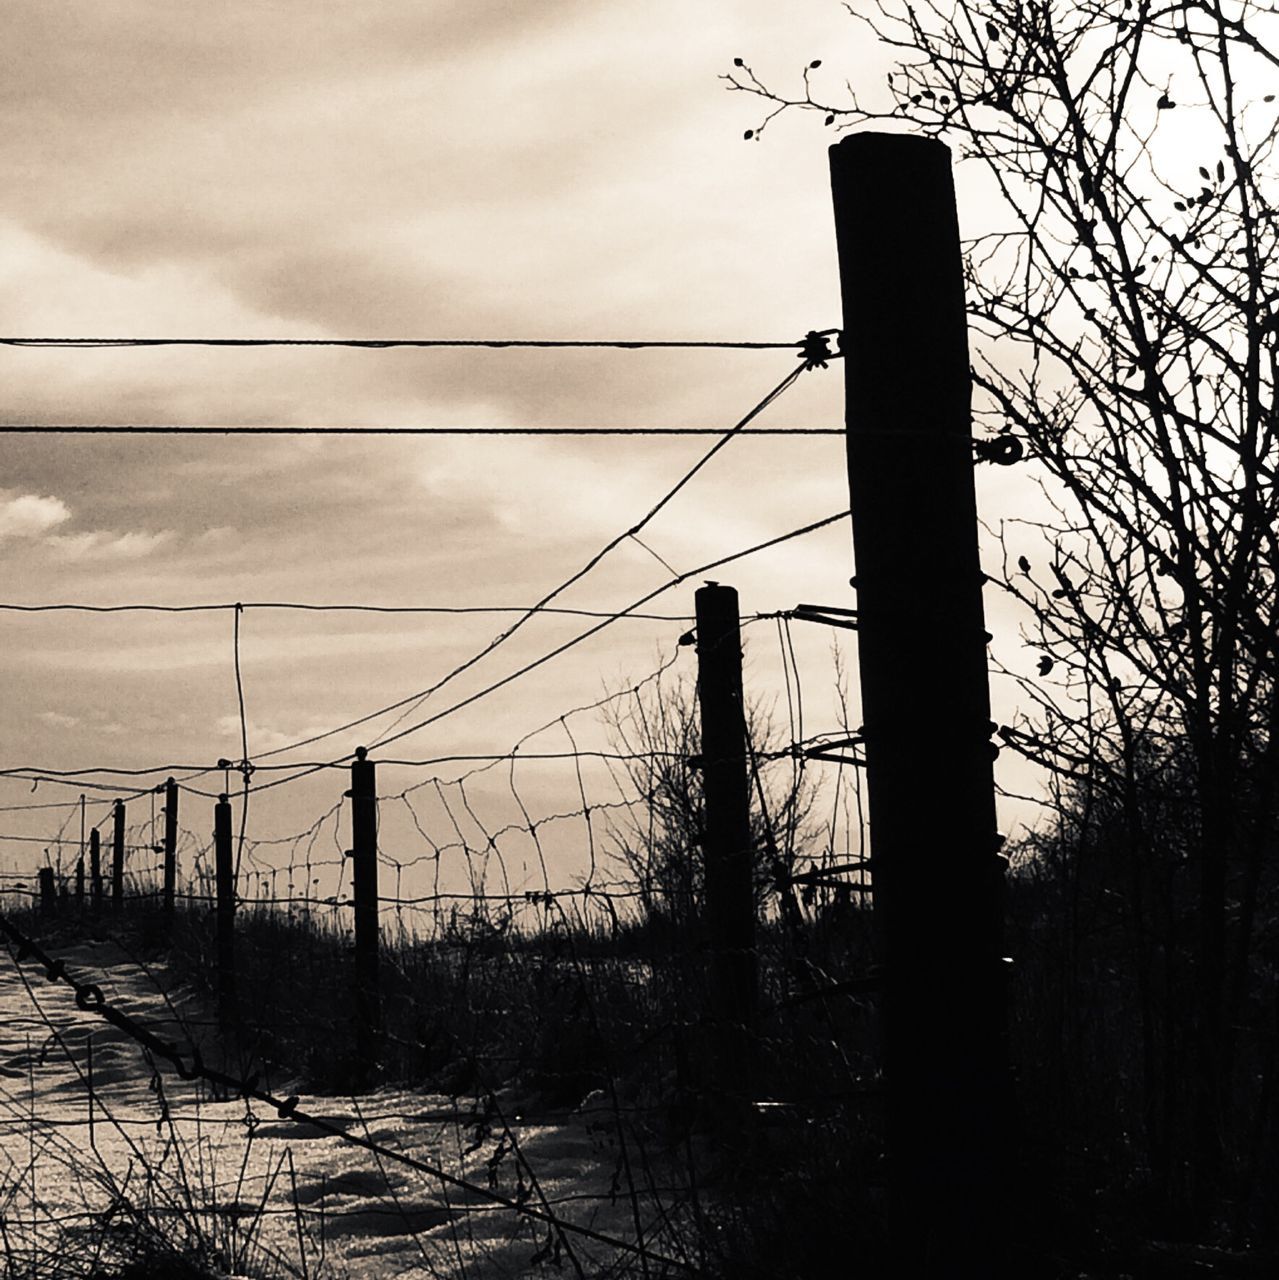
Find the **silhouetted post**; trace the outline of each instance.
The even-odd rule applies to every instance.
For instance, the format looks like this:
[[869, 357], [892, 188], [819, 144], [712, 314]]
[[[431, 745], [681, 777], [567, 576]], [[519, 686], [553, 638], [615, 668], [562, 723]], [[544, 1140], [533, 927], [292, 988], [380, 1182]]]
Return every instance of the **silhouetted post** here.
[[114, 908], [119, 911], [123, 905], [123, 892], [125, 845], [125, 806], [122, 800], [117, 799], [114, 803], [113, 816], [112, 898]]
[[883, 1030], [888, 1112], [890, 1230], [896, 1266], [901, 1273], [935, 1276], [1005, 1275], [1002, 1238], [1010, 1144], [1002, 917], [1003, 860], [997, 853], [986, 643], [978, 552], [965, 299], [950, 153], [941, 142], [919, 136], [862, 132], [829, 149], [843, 301], [848, 463], [856, 570], [858, 632], [875, 908], [884, 965]]
[[175, 780], [170, 776], [164, 785], [164, 796], [163, 883], [163, 904], [165, 912], [171, 915], [174, 909], [176, 886], [176, 856], [178, 821], [178, 788]]
[[355, 959], [356, 1054], [360, 1071], [367, 1076], [375, 1068], [380, 1027], [380, 999], [378, 979], [379, 955], [379, 927], [376, 784], [374, 763], [367, 759], [366, 747], [358, 747], [351, 767], [352, 841]]
[[57, 915], [57, 891], [55, 883], [54, 870], [50, 867], [39, 868], [38, 875], [40, 910], [42, 915], [47, 916]]
[[216, 937], [218, 1018], [223, 1025], [230, 1024], [235, 1014], [234, 923], [236, 900], [231, 808], [227, 795], [221, 794], [215, 806], [214, 817], [215, 872], [216, 882]]
[[85, 861], [82, 853], [77, 860], [75, 875], [75, 907], [78, 912], [82, 912], [84, 907], [85, 893]]
[[716, 1048], [718, 1084], [729, 1094], [730, 1110], [739, 1110], [749, 1100], [755, 1044], [756, 990], [755, 916], [741, 641], [737, 590], [731, 587], [710, 583], [695, 592], [702, 767], [705, 816], [704, 863], [705, 926], [710, 955], [713, 1024], [718, 1028]]
[[103, 881], [101, 863], [101, 856], [100, 833], [96, 827], [91, 830], [89, 847], [90, 853], [90, 888], [92, 909], [97, 913], [101, 910], [103, 902]]

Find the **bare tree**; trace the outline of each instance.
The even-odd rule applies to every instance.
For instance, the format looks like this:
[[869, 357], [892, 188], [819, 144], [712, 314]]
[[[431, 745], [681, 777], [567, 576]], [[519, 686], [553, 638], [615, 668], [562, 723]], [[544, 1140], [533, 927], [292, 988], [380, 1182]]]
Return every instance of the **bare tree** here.
[[[622, 820], [613, 822], [608, 830], [613, 852], [636, 887], [646, 916], [680, 930], [694, 929], [702, 907], [704, 811], [699, 768], [700, 733], [694, 681], [686, 680], [641, 691], [629, 699], [609, 701], [604, 708], [610, 735], [617, 750], [629, 758], [623, 763], [630, 788], [646, 801]], [[751, 825], [756, 856], [755, 873], [756, 896], [762, 912], [776, 893], [792, 899], [789, 883], [798, 855], [814, 836], [810, 829], [817, 788], [811, 777], [787, 770], [784, 781], [774, 767], [788, 751], [778, 743], [778, 734], [766, 709], [747, 699], [748, 761], [752, 776]]]
[[[1261, 957], [1276, 946], [1276, 802], [1279, 789], [1279, 620], [1276, 616], [1279, 321], [1275, 148], [1279, 70], [1279, 16], [1248, 0], [989, 3], [879, 0], [858, 17], [895, 58], [886, 85], [823, 91], [821, 63], [811, 62], [794, 92], [775, 90], [740, 58], [725, 77], [727, 88], [763, 99], [768, 115], [746, 135], [755, 139], [784, 112], [818, 112], [834, 128], [888, 124], [942, 137], [994, 192], [990, 228], [966, 244], [977, 418], [997, 433], [1015, 432], [1030, 451], [1041, 489], [1035, 512], [1004, 526], [1004, 589], [1023, 604], [1039, 655], [1036, 673], [1017, 673], [1030, 700], [1026, 718], [1005, 730], [1006, 741], [1049, 769], [1073, 815], [1107, 812], [1107, 855], [1123, 867], [1111, 886], [1131, 920], [1143, 1035], [1145, 1154], [1168, 1210], [1197, 1210], [1201, 1223], [1238, 1197], [1254, 1130], [1275, 1092], [1276, 979]], [[1180, 804], [1176, 838], [1152, 819], [1150, 778], [1175, 778]]]

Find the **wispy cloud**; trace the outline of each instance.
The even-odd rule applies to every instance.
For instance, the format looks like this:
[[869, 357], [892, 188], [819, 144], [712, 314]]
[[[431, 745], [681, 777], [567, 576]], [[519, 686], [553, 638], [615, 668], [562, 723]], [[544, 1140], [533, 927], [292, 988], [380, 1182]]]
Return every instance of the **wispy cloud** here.
[[52, 535], [47, 542], [61, 554], [73, 560], [136, 560], [147, 556], [173, 539], [169, 530], [151, 533], [136, 531], [113, 533], [101, 530], [95, 530], [74, 534]]

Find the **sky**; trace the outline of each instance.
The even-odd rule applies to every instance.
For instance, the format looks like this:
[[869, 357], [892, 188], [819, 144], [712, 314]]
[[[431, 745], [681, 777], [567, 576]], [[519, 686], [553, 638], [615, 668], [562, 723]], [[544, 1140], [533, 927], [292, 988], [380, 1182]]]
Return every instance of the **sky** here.
[[[13, 0], [7, 24], [0, 175], [0, 333], [11, 336], [791, 340], [840, 323], [824, 132], [819, 118], [776, 122], [761, 142], [742, 140], [762, 112], [716, 78], [738, 57], [779, 78], [820, 57], [834, 86], [882, 75], [878, 52], [831, 0], [619, 3], [383, 0], [361, 6], [249, 0], [206, 6]], [[464, 607], [531, 605], [642, 516], [713, 442], [709, 438], [0, 437], [0, 551], [4, 601], [177, 604], [266, 600]], [[730, 426], [795, 366], [792, 352], [177, 349], [2, 349], [6, 423]], [[231, 611], [202, 614], [0, 614], [0, 689], [8, 725], [0, 765], [55, 770], [160, 768], [135, 784], [242, 754]], [[282, 613], [249, 609], [241, 616], [239, 654], [250, 759], [423, 690], [491, 640], [511, 617]], [[837, 437], [735, 440], [644, 531], [645, 548], [625, 541], [560, 602], [612, 612], [695, 567], [846, 508], [843, 444]], [[640, 679], [679, 651], [671, 677], [694, 668], [677, 621], [622, 621], [511, 685], [397, 743], [405, 758], [506, 751], [528, 731]], [[740, 590], [743, 614], [769, 613], [807, 600], [850, 607], [851, 539], [843, 522], [714, 573]], [[5, 813], [7, 868], [29, 871], [59, 827], [79, 847], [78, 786], [7, 782], [0, 803], [62, 806]], [[307, 828], [341, 799], [342, 773], [331, 769], [253, 798], [249, 838], [266, 842]], [[419, 720], [543, 655], [588, 621], [541, 617], [422, 707]], [[839, 728], [830, 632], [796, 626], [807, 733]], [[843, 415], [838, 367], [808, 372], [762, 421], [775, 426], [839, 426]], [[748, 681], [789, 732], [781, 646], [774, 623], [748, 627]], [[527, 764], [519, 790], [531, 810], [550, 815], [582, 793], [571, 770]], [[474, 782], [481, 826], [510, 820], [511, 780], [491, 772]], [[391, 716], [274, 760], [340, 758], [390, 724]], [[209, 837], [211, 800], [186, 795], [181, 816], [192, 852]], [[581, 873], [583, 830], [554, 844], [555, 881]], [[983, 511], [1007, 507], [1018, 480], [984, 469]], [[388, 817], [384, 842], [405, 862], [429, 846]], [[652, 602], [665, 615], [691, 614], [695, 578]], [[512, 879], [538, 887], [533, 848], [514, 837]], [[447, 843], [450, 818], [435, 801], [417, 815], [436, 845]], [[115, 780], [93, 772], [88, 822], [102, 820]], [[379, 785], [395, 794], [427, 775], [385, 768]], [[585, 744], [607, 742], [597, 713], [573, 720]], [[1033, 666], [1009, 622], [1005, 660]], [[340, 814], [323, 834], [330, 856], [345, 844]], [[586, 803], [617, 796], [597, 772]], [[151, 801], [129, 809], [143, 842]]]

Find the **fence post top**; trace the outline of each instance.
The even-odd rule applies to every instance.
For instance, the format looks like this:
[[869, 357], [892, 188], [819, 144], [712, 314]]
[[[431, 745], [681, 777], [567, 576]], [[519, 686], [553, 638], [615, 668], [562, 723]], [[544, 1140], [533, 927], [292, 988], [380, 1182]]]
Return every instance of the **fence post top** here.
[[896, 151], [899, 155], [911, 151], [921, 154], [929, 151], [950, 156], [950, 148], [938, 138], [917, 133], [891, 132], [880, 130], [864, 130], [848, 134], [830, 146], [829, 151], [832, 156], [840, 152], [846, 155], [856, 152], [875, 151]]
[[359, 761], [364, 761], [367, 756], [367, 748], [364, 746], [357, 746], [355, 750], [355, 758]]

